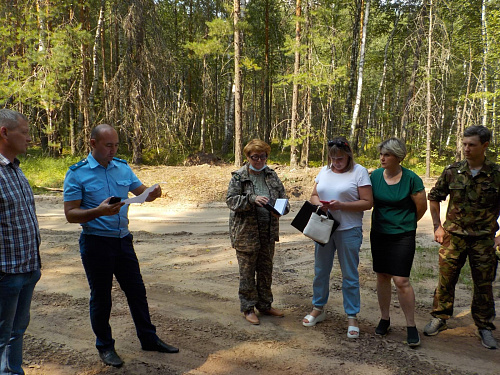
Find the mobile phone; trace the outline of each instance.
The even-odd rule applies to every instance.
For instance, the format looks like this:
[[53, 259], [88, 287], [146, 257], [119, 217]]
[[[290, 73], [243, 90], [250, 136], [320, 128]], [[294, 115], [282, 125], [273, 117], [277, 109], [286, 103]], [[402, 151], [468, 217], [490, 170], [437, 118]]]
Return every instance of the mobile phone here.
[[329, 201], [321, 200], [319, 201], [323, 204], [328, 204], [331, 202]]
[[110, 198], [109, 203], [109, 204], [113, 204], [117, 203], [121, 201], [121, 198], [119, 197], [114, 197], [114, 196]]

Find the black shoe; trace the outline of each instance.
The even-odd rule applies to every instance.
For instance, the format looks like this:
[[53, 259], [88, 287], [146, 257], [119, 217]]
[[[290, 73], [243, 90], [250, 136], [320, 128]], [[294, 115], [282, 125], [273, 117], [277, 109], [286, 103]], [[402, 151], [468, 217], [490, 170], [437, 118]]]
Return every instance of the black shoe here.
[[375, 334], [381, 336], [386, 336], [390, 330], [390, 319], [386, 320], [384, 319], [380, 319], [378, 326], [376, 327]]
[[160, 339], [157, 339], [157, 341], [149, 344], [142, 345], [142, 349], [146, 351], [155, 351], [165, 353], [175, 353], [179, 352], [179, 349], [164, 342]]
[[99, 355], [102, 361], [107, 365], [116, 367], [120, 367], [122, 366], [124, 362], [122, 360], [118, 355], [114, 349], [110, 349], [112, 350], [103, 351], [99, 351]]
[[420, 339], [418, 331], [416, 327], [414, 326], [408, 326], [407, 329], [407, 345], [411, 347], [416, 347], [420, 345]]

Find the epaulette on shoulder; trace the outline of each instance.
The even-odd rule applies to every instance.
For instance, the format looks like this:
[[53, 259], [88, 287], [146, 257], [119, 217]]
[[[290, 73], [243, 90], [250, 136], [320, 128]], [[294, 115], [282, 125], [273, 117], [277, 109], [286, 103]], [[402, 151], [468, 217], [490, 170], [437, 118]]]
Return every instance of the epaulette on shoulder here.
[[456, 162], [451, 164], [446, 167], [445, 166], [445, 170], [446, 170], [454, 168], [460, 168], [462, 164], [461, 162]]
[[119, 162], [126, 164], [128, 164], [128, 162], [126, 160], [115, 157], [114, 156], [113, 160]]
[[72, 170], [74, 170], [72, 171], [76, 170], [81, 167], [87, 164], [88, 162], [88, 160], [86, 158], [73, 165], [68, 168]]

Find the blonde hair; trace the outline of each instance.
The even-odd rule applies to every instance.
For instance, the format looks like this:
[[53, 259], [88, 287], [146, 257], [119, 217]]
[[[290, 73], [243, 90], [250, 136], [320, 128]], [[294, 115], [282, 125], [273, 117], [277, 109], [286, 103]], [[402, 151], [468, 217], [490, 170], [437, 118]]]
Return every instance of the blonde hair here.
[[244, 147], [243, 151], [246, 157], [248, 157], [253, 153], [261, 153], [265, 152], [267, 157], [268, 156], [269, 156], [271, 149], [269, 145], [265, 142], [259, 139], [254, 139], [247, 143], [248, 144]]

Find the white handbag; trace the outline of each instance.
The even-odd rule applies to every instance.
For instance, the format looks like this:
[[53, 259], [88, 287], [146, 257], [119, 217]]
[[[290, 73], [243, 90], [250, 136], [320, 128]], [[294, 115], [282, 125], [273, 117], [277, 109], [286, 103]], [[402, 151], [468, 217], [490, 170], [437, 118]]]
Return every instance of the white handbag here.
[[306, 226], [303, 231], [303, 234], [315, 241], [321, 244], [325, 244], [329, 241], [333, 228], [335, 221], [331, 219], [325, 214], [318, 214], [319, 208], [318, 211], [311, 213], [311, 216]]

